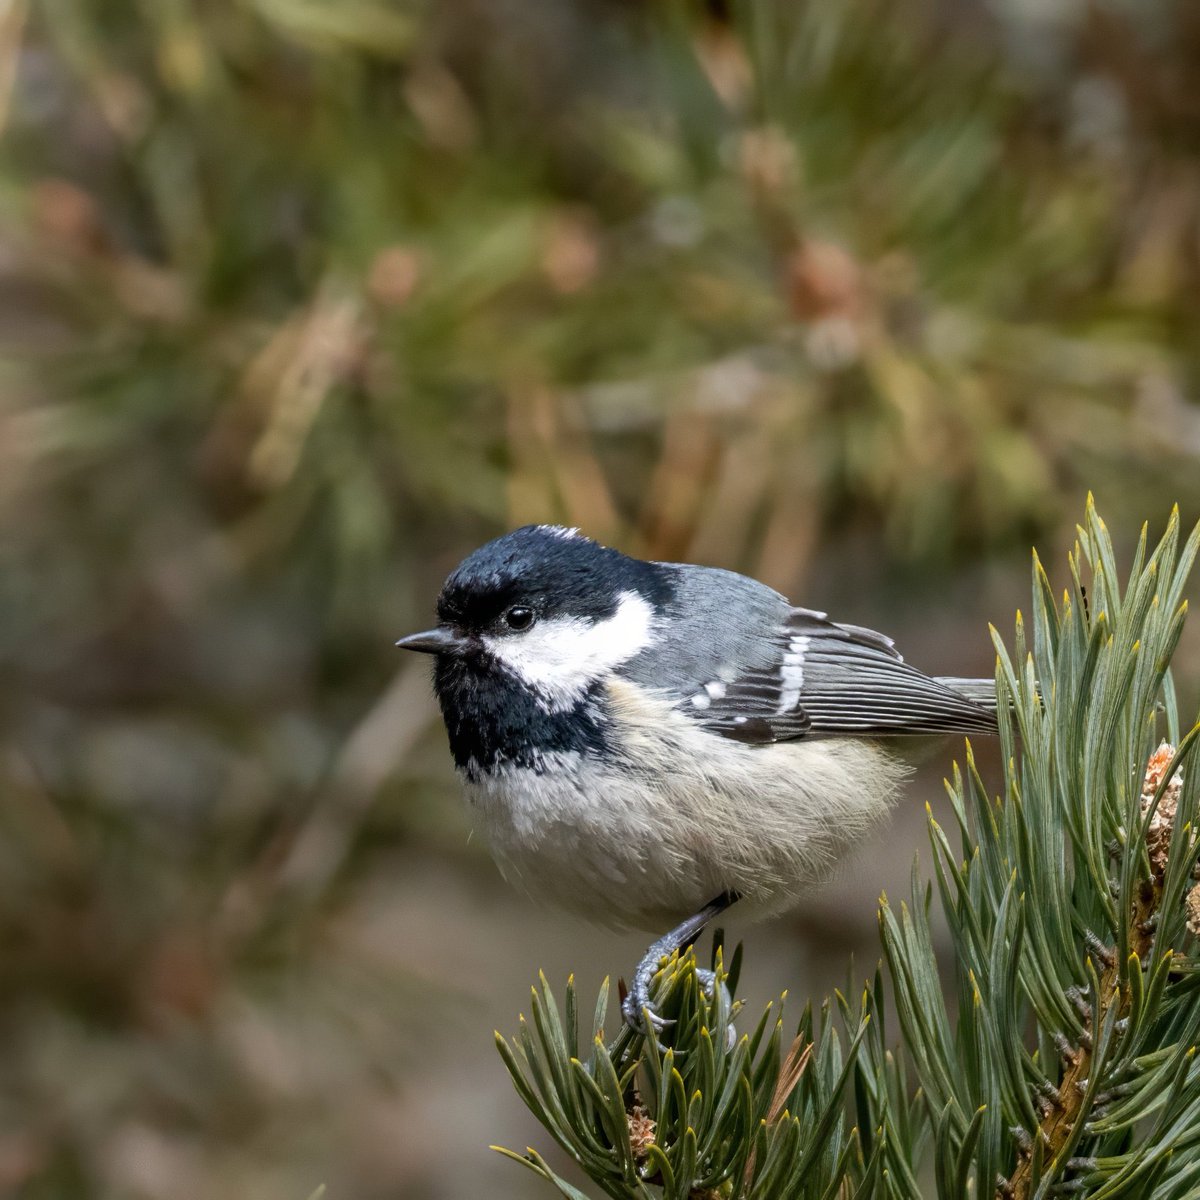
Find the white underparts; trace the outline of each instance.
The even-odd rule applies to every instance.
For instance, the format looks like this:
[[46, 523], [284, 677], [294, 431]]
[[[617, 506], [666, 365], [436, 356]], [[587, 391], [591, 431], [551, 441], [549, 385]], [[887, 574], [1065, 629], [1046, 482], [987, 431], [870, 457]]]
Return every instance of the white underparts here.
[[534, 689], [545, 708], [552, 712], [569, 708], [596, 682], [650, 644], [653, 607], [636, 592], [621, 592], [614, 614], [600, 621], [579, 617], [553, 617], [539, 621], [525, 632], [485, 637], [484, 644], [511, 672]]
[[742, 894], [750, 915], [785, 910], [863, 838], [893, 798], [906, 770], [869, 742], [858, 739], [810, 739], [755, 747], [719, 738], [676, 709], [669, 698], [613, 679], [605, 687], [611, 749], [603, 756], [547, 751], [533, 768], [502, 767], [467, 783], [473, 810], [506, 876], [535, 896], [551, 898], [606, 921], [661, 929], [696, 910], [714, 895], [731, 888]]
[[777, 712], [781, 715], [793, 711], [799, 703], [804, 680], [804, 660], [811, 639], [806, 635], [798, 635], [791, 638], [781, 665], [781, 691]]

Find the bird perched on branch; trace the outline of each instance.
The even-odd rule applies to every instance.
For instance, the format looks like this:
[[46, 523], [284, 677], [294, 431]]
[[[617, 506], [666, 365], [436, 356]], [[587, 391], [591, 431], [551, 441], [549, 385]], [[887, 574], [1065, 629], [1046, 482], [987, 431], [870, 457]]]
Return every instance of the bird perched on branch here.
[[540, 525], [521, 528], [480, 547], [449, 576], [437, 601], [438, 627], [399, 640], [399, 647], [435, 656], [434, 685], [465, 792], [504, 875], [520, 888], [613, 924], [671, 931], [652, 945], [638, 967], [623, 1012], [636, 1027], [650, 1010], [650, 985], [661, 956], [692, 942], [707, 921], [735, 901], [761, 914], [788, 909], [888, 807], [908, 769], [881, 741], [903, 736], [996, 731], [993, 681], [932, 678], [905, 663], [887, 636], [795, 606], [767, 585], [728, 570], [636, 560], [567, 528]]

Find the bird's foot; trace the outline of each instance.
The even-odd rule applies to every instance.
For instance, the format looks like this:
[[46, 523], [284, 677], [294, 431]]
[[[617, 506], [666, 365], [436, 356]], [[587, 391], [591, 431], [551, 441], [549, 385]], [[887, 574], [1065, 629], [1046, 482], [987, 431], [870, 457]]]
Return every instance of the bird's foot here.
[[[627, 1024], [636, 1031], [657, 1034], [675, 1022], [658, 1013], [652, 1001], [651, 985], [664, 960], [673, 953], [689, 947], [710, 920], [732, 904], [737, 898], [736, 893], [724, 893], [651, 945], [640, 961], [634, 973], [631, 987], [622, 1003], [622, 1013]], [[714, 998], [717, 979], [715, 973], [705, 968], [695, 968], [708, 999]]]
[[[622, 1000], [622, 1011], [627, 1025], [640, 1032], [653, 1033], [657, 1041], [659, 1034], [676, 1023], [673, 1019], [665, 1018], [659, 1013], [652, 1000], [650, 986], [664, 959], [660, 958], [651, 963], [648, 974], [642, 974], [648, 962], [644, 958], [635, 974], [634, 985]], [[726, 984], [712, 969], [696, 967], [695, 972], [706, 1000], [716, 1000], [719, 988], [723, 1002], [718, 1010], [730, 1015], [733, 1009], [733, 1001]], [[736, 1032], [731, 1018], [725, 1020], [725, 1034], [726, 1048], [731, 1050], [736, 1040]], [[666, 1046], [658, 1039], [659, 1052], [665, 1052]]]

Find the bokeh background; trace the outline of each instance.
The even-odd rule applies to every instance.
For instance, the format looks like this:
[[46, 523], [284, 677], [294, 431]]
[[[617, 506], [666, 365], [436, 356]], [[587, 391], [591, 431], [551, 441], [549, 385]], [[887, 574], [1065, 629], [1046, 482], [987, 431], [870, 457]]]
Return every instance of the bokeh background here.
[[[395, 637], [426, 625], [443, 575], [479, 541], [526, 520], [562, 520], [632, 552], [744, 569], [814, 606], [895, 633], [910, 659], [933, 672], [991, 674], [987, 621], [1007, 630], [1025, 596], [1033, 542], [1058, 578], [1088, 488], [1123, 545], [1178, 500], [1188, 521], [1200, 516], [1200, 11], [1190, 0], [753, 0], [707, 3], [561, 0], [3, 0], [0, 30], [0, 1195], [34, 1198], [303, 1200], [322, 1182], [336, 1199], [544, 1196], [544, 1186], [488, 1151], [488, 1142], [549, 1147], [519, 1107], [492, 1046], [492, 1028], [511, 1031], [538, 967], [591, 993], [605, 973], [628, 972], [644, 941], [532, 906], [503, 886], [460, 806], [425, 671], [391, 649]], [[749, 931], [745, 993], [755, 1008], [782, 987], [813, 997], [875, 963], [874, 900], [882, 887], [901, 894], [954, 746], [935, 753], [892, 822], [795, 917]], [[1180, 659], [1184, 695], [1196, 699], [1196, 638]]]

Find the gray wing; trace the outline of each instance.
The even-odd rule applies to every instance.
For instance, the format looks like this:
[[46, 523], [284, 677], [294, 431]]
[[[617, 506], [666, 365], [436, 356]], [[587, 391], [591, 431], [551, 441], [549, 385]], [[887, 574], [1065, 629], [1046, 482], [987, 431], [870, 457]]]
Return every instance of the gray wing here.
[[[995, 732], [995, 713], [942, 681], [926, 675], [905, 663], [888, 637], [862, 627], [833, 623], [821, 612], [792, 608], [780, 627], [768, 662], [744, 670], [731, 679], [715, 679], [705, 683], [680, 706], [708, 730], [752, 744], [791, 740], [808, 735], [837, 734], [875, 737], [962, 732]], [[972, 696], [985, 697], [984, 681], [970, 681]]]

